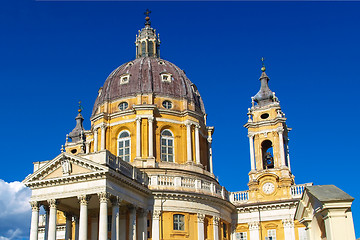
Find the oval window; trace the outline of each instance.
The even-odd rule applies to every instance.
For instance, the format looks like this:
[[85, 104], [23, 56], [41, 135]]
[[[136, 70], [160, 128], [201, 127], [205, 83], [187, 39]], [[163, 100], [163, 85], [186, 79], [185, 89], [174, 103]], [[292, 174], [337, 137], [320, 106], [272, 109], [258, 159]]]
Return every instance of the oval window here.
[[167, 109], [171, 109], [172, 107], [172, 103], [170, 101], [166, 100], [165, 101], [164, 100], [162, 104], [163, 106], [163, 107]]
[[269, 114], [267, 113], [265, 113], [261, 115], [262, 120], [263, 119], [267, 119], [269, 116]]
[[119, 109], [122, 111], [128, 108], [128, 103], [126, 102], [121, 102], [119, 105]]

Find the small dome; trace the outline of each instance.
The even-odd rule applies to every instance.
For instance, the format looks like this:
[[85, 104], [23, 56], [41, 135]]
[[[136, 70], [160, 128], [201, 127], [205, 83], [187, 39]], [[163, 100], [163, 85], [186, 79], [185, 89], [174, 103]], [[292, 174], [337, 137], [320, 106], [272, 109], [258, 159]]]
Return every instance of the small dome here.
[[[133, 97], [140, 93], [144, 94], [153, 93], [159, 96], [163, 96], [180, 99], [186, 99], [189, 101], [194, 103], [198, 112], [205, 114], [204, 104], [196, 87], [186, 76], [183, 70], [182, 70], [171, 62], [158, 58], [152, 57], [141, 57], [124, 64], [117, 68], [110, 74], [97, 98], [94, 106], [92, 115], [95, 115], [97, 108], [106, 101], [112, 101], [120, 98], [129, 97]], [[124, 82], [124, 76], [126, 80]]]

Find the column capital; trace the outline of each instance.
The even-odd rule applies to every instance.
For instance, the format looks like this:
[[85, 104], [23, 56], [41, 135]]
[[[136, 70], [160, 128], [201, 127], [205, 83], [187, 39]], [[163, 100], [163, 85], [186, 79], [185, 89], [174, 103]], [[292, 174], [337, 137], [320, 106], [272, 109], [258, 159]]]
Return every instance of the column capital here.
[[159, 210], [154, 210], [152, 213], [152, 218], [158, 220], [159, 220], [161, 213], [161, 211]]
[[89, 195], [81, 195], [79, 196], [78, 197], [79, 203], [82, 205], [87, 205], [89, 200], [90, 200], [91, 196]]
[[59, 203], [60, 202], [56, 199], [51, 199], [47, 200], [48, 203], [50, 208], [56, 208], [56, 207]]
[[97, 194], [99, 199], [100, 203], [107, 203], [109, 199], [110, 195], [110, 194], [106, 192], [102, 192]]
[[276, 130], [279, 134], [283, 134], [284, 130], [281, 126], [280, 128], [277, 128]]
[[205, 218], [205, 214], [199, 213], [198, 212], [197, 217], [198, 222], [203, 223], [204, 223]]
[[154, 117], [153, 116], [149, 116], [148, 119], [149, 123], [152, 123], [154, 121]]
[[141, 208], [141, 209], [138, 210], [138, 212], [141, 218], [142, 217], [146, 217], [148, 215], [149, 211], [149, 210]]
[[247, 137], [248, 135], [248, 138], [252, 138], [256, 135], [253, 133], [248, 133]]
[[100, 127], [102, 130], [106, 129], [108, 125], [106, 123], [102, 123], [100, 126]]
[[255, 222], [251, 222], [247, 224], [249, 225], [249, 230], [259, 230], [260, 228], [260, 223], [256, 221]]
[[195, 126], [195, 129], [200, 129], [202, 127], [198, 124], [193, 125]]
[[137, 122], [141, 122], [142, 117], [138, 116], [135, 118]]
[[294, 227], [294, 220], [292, 219], [282, 219], [282, 221], [284, 228], [289, 228]]
[[220, 220], [220, 218], [216, 216], [214, 216], [213, 219], [213, 225], [217, 225], [218, 227]]
[[211, 145], [212, 141], [212, 137], [208, 137], [207, 139], [208, 143], [210, 143]]
[[116, 197], [111, 198], [110, 200], [113, 206], [117, 205], [118, 207], [120, 205], [123, 199], [119, 197], [116, 196]]
[[31, 201], [29, 202], [30, 204], [33, 212], [34, 211], [39, 211], [40, 206], [39, 202], [35, 201]]

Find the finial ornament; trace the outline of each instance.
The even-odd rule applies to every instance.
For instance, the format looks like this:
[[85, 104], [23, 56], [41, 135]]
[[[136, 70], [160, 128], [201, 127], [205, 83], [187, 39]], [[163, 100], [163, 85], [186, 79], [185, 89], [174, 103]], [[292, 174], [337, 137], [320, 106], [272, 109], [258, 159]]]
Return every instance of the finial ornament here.
[[82, 104], [81, 106], [81, 101], [79, 101], [78, 104], [79, 104], [78, 111], [80, 114], [82, 112], [83, 108]]
[[144, 11], [144, 15], [146, 15], [145, 19], [146, 21], [145, 25], [146, 24], [150, 24], [150, 19], [149, 14], [152, 12], [148, 9], [147, 8], [145, 13]]
[[261, 58], [262, 64], [262, 69], [261, 67], [262, 72], [265, 72], [266, 69], [264, 63], [265, 58], [263, 57]]

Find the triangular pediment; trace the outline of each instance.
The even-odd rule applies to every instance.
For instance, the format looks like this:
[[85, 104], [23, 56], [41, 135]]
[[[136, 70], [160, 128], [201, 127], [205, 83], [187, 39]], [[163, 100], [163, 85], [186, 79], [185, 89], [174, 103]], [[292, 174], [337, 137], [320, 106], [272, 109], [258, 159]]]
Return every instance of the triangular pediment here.
[[103, 172], [108, 171], [108, 167], [102, 165], [87, 159], [67, 153], [62, 153], [56, 157], [37, 170], [32, 174], [27, 177], [23, 182], [26, 183], [34, 182], [46, 180], [66, 178], [74, 176], [85, 176], [89, 174], [99, 173]]

